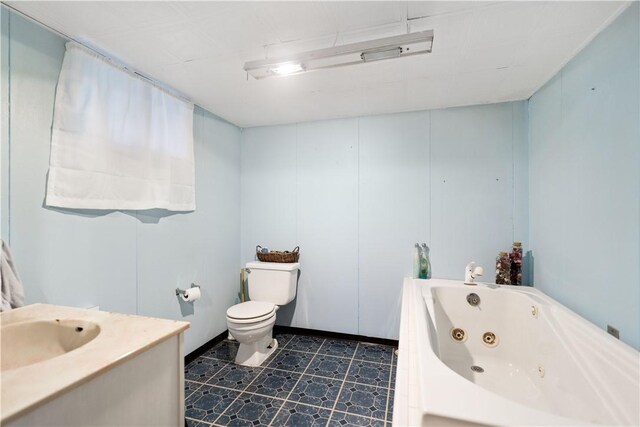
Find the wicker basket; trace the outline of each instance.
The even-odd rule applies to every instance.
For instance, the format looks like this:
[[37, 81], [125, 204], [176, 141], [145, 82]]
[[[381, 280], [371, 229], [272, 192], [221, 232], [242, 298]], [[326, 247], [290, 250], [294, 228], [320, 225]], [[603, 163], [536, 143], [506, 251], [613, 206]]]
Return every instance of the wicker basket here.
[[278, 251], [272, 251], [265, 253], [261, 253], [260, 251], [262, 248], [259, 244], [256, 248], [256, 254], [259, 261], [263, 262], [286, 263], [293, 263], [298, 262], [299, 256], [299, 246], [295, 247], [292, 251], [286, 251], [282, 252]]

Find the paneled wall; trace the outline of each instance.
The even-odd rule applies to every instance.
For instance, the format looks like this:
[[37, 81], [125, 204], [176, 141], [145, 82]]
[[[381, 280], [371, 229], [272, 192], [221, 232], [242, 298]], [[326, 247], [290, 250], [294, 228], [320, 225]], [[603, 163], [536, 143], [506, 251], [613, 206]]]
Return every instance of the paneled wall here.
[[[240, 169], [240, 130], [199, 108], [195, 109], [194, 124], [197, 210], [192, 213], [169, 213], [165, 211], [117, 212], [51, 209], [43, 206], [48, 165], [54, 95], [64, 53], [64, 39], [2, 8], [2, 27], [3, 81], [9, 81], [8, 110], [2, 120], [10, 125], [3, 129], [3, 182], [9, 186], [3, 193], [3, 238], [9, 240], [24, 284], [27, 303], [41, 302], [82, 307], [99, 305], [101, 309], [191, 321], [192, 325], [185, 337], [186, 352], [191, 351], [226, 329], [225, 309], [235, 302], [239, 285]], [[192, 306], [178, 302], [174, 291], [176, 287], [188, 287], [193, 281], [202, 286], [203, 298]]]
[[640, 4], [634, 1], [631, 6], [530, 99], [530, 127], [531, 245], [534, 254], [535, 286], [574, 310], [603, 329], [609, 324], [619, 329], [621, 339], [636, 348], [640, 347], [640, 43]]
[[245, 129], [242, 135], [242, 262], [252, 260], [257, 243], [279, 249], [301, 247], [301, 275], [298, 287], [298, 299], [278, 312], [278, 323], [301, 327], [397, 339], [402, 278], [412, 274], [413, 246], [416, 241], [430, 245], [434, 278], [462, 278], [466, 263], [473, 260], [486, 267], [488, 278], [492, 280], [494, 259], [498, 251], [509, 248], [513, 240], [527, 241], [527, 114], [525, 101], [480, 106]]
[[0, 31], [1, 35], [0, 44], [0, 145], [0, 236], [4, 236], [4, 230], [8, 230], [8, 157], [8, 144], [4, 143], [9, 137], [9, 30], [9, 14], [5, 9], [0, 7]]
[[[188, 352], [226, 329], [225, 309], [236, 301], [239, 266], [253, 259], [256, 244], [283, 249], [300, 245], [302, 269], [297, 299], [278, 313], [279, 324], [397, 339], [401, 279], [412, 274], [413, 243], [424, 242], [430, 245], [434, 277], [462, 279], [465, 264], [472, 259], [485, 267], [488, 281], [493, 279], [494, 255], [520, 239], [532, 253], [536, 286], [604, 329], [608, 323], [620, 329], [622, 341], [640, 347], [640, 223], [640, 113], [639, 4], [634, 4], [528, 101], [246, 129], [242, 131], [197, 107], [194, 119], [196, 161], [197, 209], [195, 213], [78, 211], [51, 209], [43, 207], [55, 87], [64, 52], [64, 40], [2, 8], [2, 120], [0, 233], [11, 243], [25, 286], [28, 302], [45, 302], [188, 320], [193, 323], [185, 338]], [[172, 289], [195, 282], [203, 286], [203, 298], [193, 307], [178, 302]]]

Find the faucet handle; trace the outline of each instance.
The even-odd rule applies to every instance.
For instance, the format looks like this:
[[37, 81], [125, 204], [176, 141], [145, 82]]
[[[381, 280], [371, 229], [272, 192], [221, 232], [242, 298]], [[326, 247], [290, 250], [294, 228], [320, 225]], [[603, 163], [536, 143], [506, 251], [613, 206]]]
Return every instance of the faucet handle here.
[[477, 266], [473, 260], [472, 262], [468, 263], [465, 269], [465, 277], [464, 284], [471, 285], [475, 284], [474, 280], [475, 278], [484, 274], [484, 270], [482, 266]]

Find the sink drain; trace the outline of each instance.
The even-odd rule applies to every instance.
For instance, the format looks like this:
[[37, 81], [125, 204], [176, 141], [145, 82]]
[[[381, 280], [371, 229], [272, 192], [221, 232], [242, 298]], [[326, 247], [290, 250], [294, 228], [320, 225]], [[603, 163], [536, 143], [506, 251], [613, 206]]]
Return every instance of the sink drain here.
[[483, 373], [484, 371], [485, 370], [481, 367], [476, 365], [474, 365], [470, 367], [471, 370], [478, 373]]

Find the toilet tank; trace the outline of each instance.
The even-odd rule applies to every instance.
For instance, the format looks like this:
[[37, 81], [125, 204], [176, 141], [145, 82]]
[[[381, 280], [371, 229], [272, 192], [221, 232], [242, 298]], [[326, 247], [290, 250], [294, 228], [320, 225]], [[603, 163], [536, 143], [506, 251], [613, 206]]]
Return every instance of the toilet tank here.
[[247, 274], [247, 283], [249, 298], [254, 301], [263, 301], [272, 303], [280, 306], [290, 303], [295, 297], [298, 272], [300, 265], [299, 263], [278, 263], [256, 262], [248, 262], [245, 267], [250, 271]]

